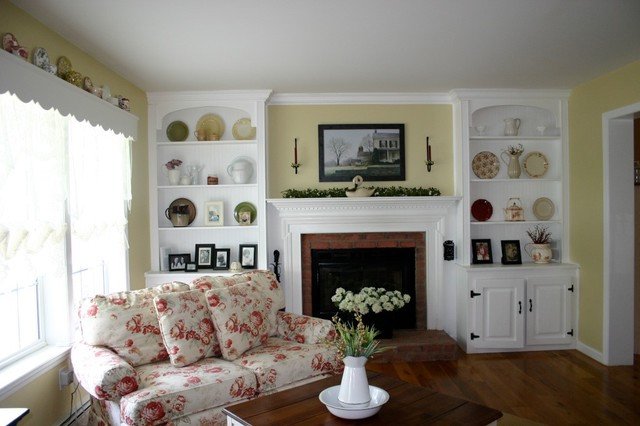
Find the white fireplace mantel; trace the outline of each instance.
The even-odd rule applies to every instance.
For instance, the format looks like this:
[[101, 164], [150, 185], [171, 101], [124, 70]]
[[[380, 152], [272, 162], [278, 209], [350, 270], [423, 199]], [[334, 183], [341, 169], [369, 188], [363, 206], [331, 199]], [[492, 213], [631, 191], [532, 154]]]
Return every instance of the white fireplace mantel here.
[[455, 289], [450, 262], [443, 261], [443, 241], [450, 240], [457, 242], [457, 213], [460, 197], [395, 197], [296, 199], [267, 199], [269, 229], [268, 233], [269, 253], [276, 249], [281, 253], [281, 274], [288, 312], [302, 313], [302, 274], [301, 237], [305, 234], [387, 232], [423, 232], [425, 236], [426, 257], [427, 329], [443, 329], [455, 335]]

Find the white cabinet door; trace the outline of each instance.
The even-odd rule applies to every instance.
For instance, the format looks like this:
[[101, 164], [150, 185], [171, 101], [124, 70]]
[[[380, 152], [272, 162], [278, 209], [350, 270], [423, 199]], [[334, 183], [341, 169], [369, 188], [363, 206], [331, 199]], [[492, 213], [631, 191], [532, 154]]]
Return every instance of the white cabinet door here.
[[571, 343], [573, 339], [572, 310], [573, 291], [574, 287], [570, 276], [559, 276], [557, 277], [532, 277], [527, 279], [527, 297], [526, 306], [527, 314], [526, 345], [555, 344]]
[[470, 344], [478, 348], [519, 348], [524, 346], [524, 300], [525, 280], [521, 278], [505, 278], [503, 279], [474, 279], [471, 288], [470, 296], [473, 311], [470, 337]]

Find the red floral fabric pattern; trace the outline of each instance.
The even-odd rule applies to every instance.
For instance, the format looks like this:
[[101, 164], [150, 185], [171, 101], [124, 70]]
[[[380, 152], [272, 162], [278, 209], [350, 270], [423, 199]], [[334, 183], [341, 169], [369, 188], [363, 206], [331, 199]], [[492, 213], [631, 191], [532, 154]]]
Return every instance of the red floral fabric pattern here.
[[220, 347], [214, 331], [214, 327], [204, 294], [198, 290], [184, 292], [170, 293], [160, 296], [156, 296], [154, 300], [163, 340], [172, 364], [179, 367], [187, 365], [206, 357], [221, 356]]
[[327, 345], [318, 345], [300, 344], [275, 337], [271, 337], [260, 346], [247, 351], [234, 362], [255, 372], [257, 377], [259, 392], [266, 392], [297, 381], [320, 375], [331, 374], [340, 371], [342, 362], [337, 356], [337, 352], [334, 348]]
[[192, 281], [190, 285], [191, 289], [203, 291], [209, 290], [215, 288], [220, 288], [229, 287], [235, 285], [239, 283], [246, 282], [250, 280], [250, 278], [244, 274], [237, 274], [230, 277], [218, 276], [202, 276]]
[[101, 347], [92, 346], [81, 343], [75, 343], [71, 350], [71, 358], [75, 374], [82, 386], [92, 395], [98, 399], [118, 400], [121, 396], [126, 395], [138, 389], [138, 375], [134, 368], [111, 350]]
[[272, 301], [258, 286], [251, 282], [247, 282], [220, 289], [212, 289], [205, 293], [220, 345], [223, 358], [230, 360], [234, 360], [247, 350], [257, 346], [264, 342], [276, 328], [276, 314]]
[[243, 399], [256, 396], [257, 385], [254, 373], [233, 363], [214, 358], [207, 358], [182, 368], [176, 368], [168, 362], [157, 363], [138, 367], [140, 390], [121, 398], [121, 423], [129, 425], [157, 425], [212, 408], [228, 404]]
[[189, 286], [183, 283], [175, 282], [151, 288], [134, 291], [115, 293], [106, 296], [100, 295], [82, 300], [79, 307], [79, 315], [83, 341], [90, 345], [108, 347], [112, 349], [133, 367], [158, 361], [165, 360], [169, 358], [163, 342], [153, 300], [155, 296], [178, 291], [189, 291]]
[[275, 275], [272, 271], [266, 270], [253, 270], [240, 275], [250, 278], [249, 279], [253, 282], [259, 285], [262, 290], [272, 299], [275, 310], [285, 309], [285, 299], [284, 292]]
[[277, 336], [286, 340], [309, 344], [323, 343], [327, 341], [333, 341], [336, 336], [336, 332], [332, 322], [324, 319], [302, 315], [286, 312], [279, 311], [277, 314]]

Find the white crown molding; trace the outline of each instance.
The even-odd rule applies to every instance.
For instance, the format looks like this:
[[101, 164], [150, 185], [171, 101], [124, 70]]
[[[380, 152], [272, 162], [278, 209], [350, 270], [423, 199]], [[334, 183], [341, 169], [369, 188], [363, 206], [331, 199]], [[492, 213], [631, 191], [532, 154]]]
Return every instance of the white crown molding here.
[[148, 103], [151, 104], [180, 101], [185, 102], [195, 102], [202, 101], [206, 102], [217, 101], [266, 101], [272, 94], [272, 90], [225, 90], [223, 91], [190, 91], [168, 92], [147, 92]]
[[449, 92], [449, 95], [452, 100], [460, 99], [458, 100], [478, 99], [487, 98], [496, 99], [507, 98], [511, 99], [515, 97], [517, 98], [540, 99], [546, 99], [563, 100], [568, 99], [571, 92], [570, 90], [538, 89], [512, 89], [501, 88], [497, 89], [454, 89]]
[[383, 92], [357, 93], [276, 93], [272, 95], [268, 102], [269, 105], [333, 105], [382, 104], [452, 104], [452, 99], [449, 93], [441, 92], [424, 93], [420, 92]]

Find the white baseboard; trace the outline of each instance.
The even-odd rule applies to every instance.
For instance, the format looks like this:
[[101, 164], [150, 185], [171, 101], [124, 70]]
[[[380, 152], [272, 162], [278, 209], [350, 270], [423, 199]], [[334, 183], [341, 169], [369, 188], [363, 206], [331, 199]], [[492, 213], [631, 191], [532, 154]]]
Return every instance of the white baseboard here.
[[583, 343], [579, 341], [578, 340], [576, 347], [577, 350], [597, 361], [603, 364], [605, 364], [604, 359], [604, 357], [602, 353]]

